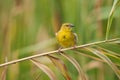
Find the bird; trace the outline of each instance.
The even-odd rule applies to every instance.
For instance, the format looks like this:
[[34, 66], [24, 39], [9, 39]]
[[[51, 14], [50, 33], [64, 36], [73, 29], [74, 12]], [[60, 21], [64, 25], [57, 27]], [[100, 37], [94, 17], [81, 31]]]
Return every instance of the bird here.
[[60, 29], [56, 34], [56, 36], [57, 40], [61, 47], [60, 46], [60, 50], [62, 48], [75, 47], [77, 42], [77, 34], [72, 31], [72, 28], [75, 26], [73, 24], [69, 23], [66, 23], [62, 24], [62, 25]]

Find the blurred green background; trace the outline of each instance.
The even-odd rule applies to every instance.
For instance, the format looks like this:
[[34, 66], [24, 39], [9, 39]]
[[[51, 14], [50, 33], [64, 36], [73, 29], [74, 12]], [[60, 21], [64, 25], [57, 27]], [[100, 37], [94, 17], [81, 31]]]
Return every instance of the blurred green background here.
[[[7, 57], [9, 61], [40, 53], [58, 49], [59, 47], [55, 40], [55, 34], [59, 29], [62, 23], [68, 22], [74, 24], [75, 26], [73, 30], [77, 33], [78, 37], [78, 45], [84, 44], [86, 43], [93, 42], [106, 39], [105, 38], [107, 22], [108, 15], [112, 6], [113, 2], [113, 0], [0, 0], [0, 64], [5, 62], [5, 57]], [[82, 55], [81, 56], [77, 56], [73, 54], [72, 54], [85, 69], [87, 74], [88, 75], [90, 80], [118, 80], [118, 79], [113, 72], [110, 67], [109, 67], [105, 64], [89, 58]], [[18, 63], [14, 65], [10, 65], [8, 68], [7, 75], [7, 80], [49, 80], [49, 79], [46, 74], [45, 74], [34, 66], [30, 61], [26, 61], [24, 62]], [[120, 37], [120, 17], [119, 12], [120, 14], [120, 8], [118, 8], [115, 12], [112, 25], [110, 32], [109, 38], [113, 38]], [[66, 66], [72, 66], [67, 69], [71, 72], [69, 72], [73, 80], [77, 79], [78, 74], [74, 67], [67, 61], [65, 61]], [[50, 67], [51, 63], [45, 58], [41, 58], [40, 60], [44, 63], [49, 65]], [[58, 71], [57, 70], [58, 79], [63, 80], [65, 79], [62, 77]], [[0, 67], [0, 75], [4, 69]], [[37, 78], [38, 75], [40, 75], [38, 79]], [[40, 52], [35, 52], [35, 51], [39, 51]]]

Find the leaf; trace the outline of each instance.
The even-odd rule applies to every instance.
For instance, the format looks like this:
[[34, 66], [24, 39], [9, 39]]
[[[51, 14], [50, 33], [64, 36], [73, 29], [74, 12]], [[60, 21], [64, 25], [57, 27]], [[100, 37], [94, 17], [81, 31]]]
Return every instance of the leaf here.
[[0, 80], [6, 80], [7, 68], [7, 66], [5, 66], [0, 77]]
[[43, 64], [36, 60], [32, 59], [30, 59], [32, 63], [33, 63], [45, 73], [48, 75], [51, 80], [57, 80], [56, 76], [55, 75], [52, 70]]
[[54, 57], [50, 55], [47, 56], [50, 58], [50, 59], [58, 69], [59, 71], [60, 69], [60, 71], [66, 79], [67, 80], [72, 80], [68, 73], [68, 71], [65, 65], [62, 60], [61, 60], [58, 58]]
[[99, 44], [98, 46], [105, 49], [113, 52], [117, 54], [115, 55], [119, 55], [120, 57], [119, 51], [120, 53], [120, 45], [118, 45], [114, 43], [113, 44], [111, 43], [112, 44], [108, 43], [110, 44], [105, 43], [103, 44]]
[[98, 56], [106, 62], [113, 70], [120, 80], [120, 74], [119, 70], [109, 58], [101, 52], [96, 49], [90, 48], [85, 48], [88, 50]]
[[105, 56], [106, 54], [113, 62], [119, 66], [120, 66], [120, 57], [119, 59], [120, 55], [119, 53], [120, 51], [119, 47], [120, 49], [120, 45], [112, 42], [113, 43], [106, 44], [108, 43], [102, 44], [100, 44], [96, 47], [99, 49], [100, 49], [105, 52]]
[[110, 29], [112, 23], [113, 17], [115, 10], [120, 2], [120, 0], [114, 0], [114, 1], [113, 5], [109, 14], [107, 25], [106, 34], [106, 39], [107, 41], [108, 37]]
[[84, 48], [83, 48], [79, 50], [74, 50], [75, 52], [81, 55], [94, 59], [99, 61], [104, 62], [104, 61], [94, 54], [91, 54], [93, 53], [88, 51]]
[[[97, 48], [98, 49], [104, 54], [108, 57], [113, 61], [115, 65], [120, 66], [120, 61], [119, 54], [113, 52], [106, 49], [102, 48], [98, 46], [96, 46]], [[90, 52], [84, 49], [79, 49], [81, 50], [74, 50], [75, 52], [79, 54], [93, 59], [98, 61], [105, 62], [105, 61], [100, 58], [94, 54], [93, 54]]]
[[[1, 74], [0, 79], [1, 80], [6, 80], [6, 76], [8, 68], [8, 66], [5, 66]], [[5, 59], [5, 62], [7, 62], [7, 56]]]
[[79, 73], [80, 78], [78, 79], [83, 80], [87, 80], [87, 79], [85, 75], [85, 74], [82, 69], [78, 62], [72, 57], [66, 54], [64, 54], [64, 52], [59, 53], [66, 58], [66, 59], [72, 63]]
[[108, 49], [97, 46], [97, 50], [98, 49], [104, 54], [112, 60], [112, 62], [113, 62], [118, 66], [120, 66], [120, 55], [119, 54], [109, 50]]

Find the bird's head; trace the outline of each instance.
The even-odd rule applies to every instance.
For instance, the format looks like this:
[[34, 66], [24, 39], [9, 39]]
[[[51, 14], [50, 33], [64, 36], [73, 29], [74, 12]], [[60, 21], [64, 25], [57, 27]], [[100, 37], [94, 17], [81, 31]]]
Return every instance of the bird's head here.
[[71, 28], [75, 26], [74, 25], [70, 23], [64, 23], [63, 25], [62, 23], [61, 30], [67, 31], [71, 31], [73, 29]]

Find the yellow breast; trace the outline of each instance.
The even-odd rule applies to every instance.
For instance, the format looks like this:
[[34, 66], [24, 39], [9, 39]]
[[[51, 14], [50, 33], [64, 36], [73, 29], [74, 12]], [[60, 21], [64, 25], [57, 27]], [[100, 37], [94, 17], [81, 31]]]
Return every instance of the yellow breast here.
[[70, 31], [59, 31], [56, 36], [57, 39], [59, 44], [63, 47], [71, 47], [75, 45], [75, 43], [76, 43], [74, 34]]

